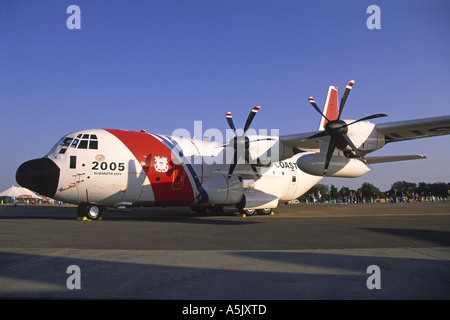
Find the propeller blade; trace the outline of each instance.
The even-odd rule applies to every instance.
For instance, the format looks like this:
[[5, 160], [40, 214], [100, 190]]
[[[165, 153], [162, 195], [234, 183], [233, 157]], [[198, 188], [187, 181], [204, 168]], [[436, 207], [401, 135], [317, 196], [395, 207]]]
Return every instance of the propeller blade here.
[[373, 114], [375, 115], [368, 116], [360, 119], [346, 125], [348, 126], [358, 122], [372, 119], [383, 117], [387, 117], [387, 115], [385, 114]]
[[261, 177], [260, 176], [257, 170], [255, 165], [253, 164], [249, 164], [252, 169], [254, 172], [257, 178]]
[[322, 131], [309, 137], [306, 139], [313, 139], [323, 137], [329, 135], [324, 131]]
[[228, 123], [230, 127], [233, 131], [235, 134], [236, 136], [236, 129], [234, 125], [234, 121], [233, 123], [231, 112], [227, 112], [226, 114], [226, 118]]
[[321, 116], [325, 118], [329, 123], [330, 121], [321, 111], [317, 105], [313, 97], [309, 97], [308, 99], [310, 103]]
[[259, 104], [258, 106], [255, 106], [250, 112], [244, 127], [244, 136], [245, 134], [249, 128], [257, 112], [258, 112], [260, 108]]
[[335, 148], [336, 146], [336, 139], [331, 139], [329, 144], [328, 147], [326, 155], [326, 159], [324, 167], [323, 176], [326, 176], [327, 171], [329, 166], [329, 164]]
[[249, 152], [246, 151], [245, 155], [245, 159], [246, 163], [250, 166], [257, 177], [261, 177], [260, 176], [255, 165], [256, 164], [250, 164]]
[[260, 138], [262, 139], [258, 139], [249, 141], [250, 142], [263, 141], [267, 141], [278, 140], [274, 138]]
[[233, 162], [230, 165], [228, 173], [228, 179], [230, 178], [233, 173], [237, 163], [237, 153], [236, 144], [235, 146], [233, 158]]
[[[250, 166], [257, 177], [260, 177], [255, 164], [250, 164], [249, 157], [249, 151], [250, 141], [246, 134], [253, 120], [260, 108], [259, 104], [253, 108], [250, 112], [247, 118], [244, 128], [244, 132], [242, 136], [237, 136], [236, 129], [233, 122], [231, 112], [226, 112], [226, 118], [228, 123], [230, 127], [234, 132], [236, 136], [233, 140], [233, 146], [234, 150], [233, 161], [230, 165], [228, 172], [228, 179], [231, 177], [236, 167], [238, 160], [238, 144], [240, 146], [244, 145], [245, 159], [245, 163]], [[253, 141], [277, 140], [273, 138], [262, 138], [254, 140]], [[228, 144], [223, 146], [224, 147], [230, 144]]]
[[339, 112], [338, 119], [340, 119], [340, 117], [344, 108], [344, 106], [346, 102], [348, 96], [355, 82], [356, 81], [352, 80], [350, 81], [349, 81], [343, 93], [340, 104], [339, 108]]
[[231, 178], [232, 175], [234, 171], [236, 164], [234, 163], [233, 162], [230, 166], [228, 173], [228, 179]]
[[347, 143], [360, 158], [364, 158], [363, 157], [360, 153], [359, 151], [347, 135], [342, 135], [342, 136]]

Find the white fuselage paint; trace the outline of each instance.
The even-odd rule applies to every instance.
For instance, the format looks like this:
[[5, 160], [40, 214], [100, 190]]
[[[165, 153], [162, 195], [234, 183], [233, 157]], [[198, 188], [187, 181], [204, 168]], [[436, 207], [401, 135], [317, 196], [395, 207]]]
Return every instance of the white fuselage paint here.
[[[255, 177], [250, 167], [244, 163], [237, 165], [232, 177], [228, 180], [227, 175], [229, 166], [226, 162], [225, 149], [220, 143], [164, 136], [157, 136], [162, 141], [173, 143], [171, 153], [173, 158], [167, 160], [171, 170], [176, 165], [184, 171], [181, 182], [176, 181], [176, 174], [172, 173], [173, 177], [172, 190], [188, 182], [192, 187], [192, 205], [202, 201], [208, 204], [237, 204], [240, 200], [239, 192], [246, 194], [249, 202], [255, 194], [255, 203], [262, 202], [255, 207], [263, 207], [265, 203], [271, 207], [276, 206], [281, 201], [287, 201], [299, 197], [323, 178], [307, 174], [298, 168], [297, 160], [308, 153], [297, 154], [287, 159], [264, 166], [258, 166], [259, 178]], [[96, 136], [98, 143], [97, 149], [71, 147], [73, 142], [66, 146], [58, 144], [46, 155], [61, 169], [55, 199], [75, 204], [88, 203], [104, 206], [122, 206], [155, 205], [154, 186], [150, 183], [148, 167], [154, 166], [153, 158], [158, 155], [159, 150], [148, 150], [148, 160], [139, 162], [129, 147], [107, 130], [95, 129], [71, 133], [64, 138], [82, 139], [83, 135]], [[177, 199], [173, 198], [173, 204], [178, 206]], [[163, 166], [161, 170], [168, 169]]]

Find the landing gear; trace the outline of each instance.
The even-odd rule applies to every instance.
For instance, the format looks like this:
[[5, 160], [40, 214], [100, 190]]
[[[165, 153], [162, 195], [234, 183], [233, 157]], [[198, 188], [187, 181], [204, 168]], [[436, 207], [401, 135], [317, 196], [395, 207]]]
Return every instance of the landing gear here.
[[241, 209], [243, 208], [239, 209], [239, 213], [243, 215], [250, 216], [255, 215], [253, 214], [268, 215], [273, 214], [273, 212], [272, 208], [256, 209]]
[[96, 205], [86, 204], [87, 203], [83, 203], [78, 206], [77, 210], [77, 214], [79, 218], [85, 218], [91, 220], [96, 220], [100, 219], [102, 211], [102, 208]]
[[247, 216], [251, 216], [255, 214], [256, 212], [256, 210], [254, 209], [239, 209], [239, 213]]
[[194, 205], [196, 206], [191, 206], [191, 213], [200, 214], [198, 215], [203, 215], [207, 213], [207, 211], [211, 214], [223, 214], [229, 212], [236, 212], [236, 208], [238, 212], [242, 215], [248, 216], [252, 216], [256, 214], [263, 215], [272, 215], [273, 213], [273, 209], [271, 208], [255, 209], [245, 209], [239, 206], [234, 209], [226, 208], [222, 205], [217, 205], [206, 207], [208, 206], [204, 206]]
[[206, 214], [206, 213], [208, 209], [206, 206], [205, 206], [193, 205], [195, 206], [191, 206], [191, 212], [197, 214], [202, 215]]
[[261, 214], [268, 215], [273, 214], [273, 212], [272, 208], [265, 208], [263, 209], [258, 209], [255, 211], [259, 214]]

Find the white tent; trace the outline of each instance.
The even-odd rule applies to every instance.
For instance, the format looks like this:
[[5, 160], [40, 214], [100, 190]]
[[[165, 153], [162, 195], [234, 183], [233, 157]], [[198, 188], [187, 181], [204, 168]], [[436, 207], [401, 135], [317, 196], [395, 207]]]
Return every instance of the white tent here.
[[37, 199], [40, 199], [41, 197], [34, 193], [30, 190], [26, 188], [21, 187], [17, 187], [13, 185], [13, 186], [6, 190], [0, 193], [0, 197], [4, 196], [9, 197], [16, 198], [25, 197], [29, 197]]

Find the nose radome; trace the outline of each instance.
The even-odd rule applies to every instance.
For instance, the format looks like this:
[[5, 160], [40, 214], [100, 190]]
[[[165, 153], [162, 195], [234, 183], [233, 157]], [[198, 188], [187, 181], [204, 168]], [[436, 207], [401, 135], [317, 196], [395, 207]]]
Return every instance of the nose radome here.
[[60, 169], [53, 161], [45, 157], [28, 161], [19, 166], [16, 173], [16, 180], [19, 185], [33, 191], [51, 198], [55, 195], [59, 180], [60, 173]]

